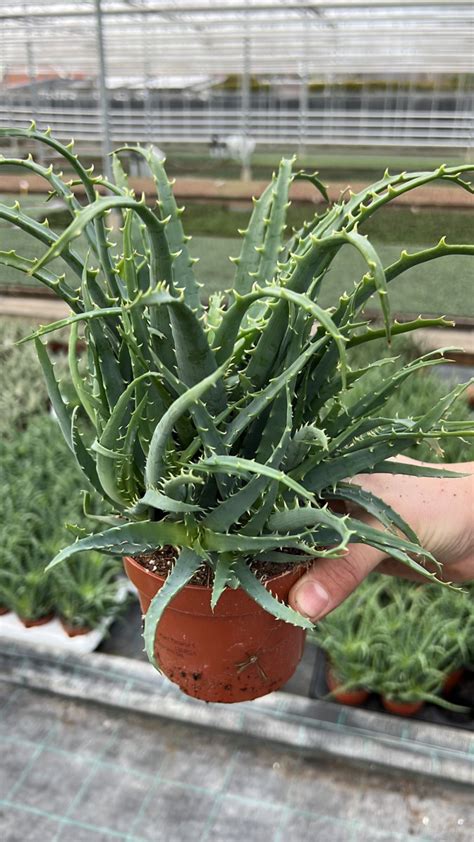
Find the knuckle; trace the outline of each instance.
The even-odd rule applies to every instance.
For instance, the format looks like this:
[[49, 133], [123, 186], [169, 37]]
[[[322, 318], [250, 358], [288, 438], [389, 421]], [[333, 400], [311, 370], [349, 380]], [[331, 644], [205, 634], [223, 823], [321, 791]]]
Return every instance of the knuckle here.
[[363, 578], [355, 560], [351, 557], [343, 557], [325, 564], [320, 564], [316, 563], [310, 571], [306, 574], [308, 578], [322, 584], [331, 594], [350, 593], [359, 585], [362, 578]]

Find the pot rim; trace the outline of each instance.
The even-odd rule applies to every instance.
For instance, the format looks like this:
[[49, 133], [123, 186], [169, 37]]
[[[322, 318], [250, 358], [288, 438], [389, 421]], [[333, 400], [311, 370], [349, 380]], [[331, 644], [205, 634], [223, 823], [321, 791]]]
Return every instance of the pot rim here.
[[[187, 584], [174, 596], [172, 603], [168, 606], [170, 610], [204, 616], [240, 616], [258, 613], [264, 609], [241, 587], [234, 589], [226, 587], [216, 606], [212, 608], [211, 603], [212, 586]], [[124, 556], [123, 561], [126, 573], [139, 592], [142, 606], [147, 606], [167, 580], [156, 573], [152, 573], [131, 557]], [[286, 601], [290, 589], [302, 575], [303, 570], [301, 566], [296, 567], [265, 581], [264, 586], [268, 592], [280, 600]]]
[[411, 705], [425, 702], [423, 699], [402, 700], [396, 697], [387, 696], [384, 693], [383, 698], [392, 703], [404, 705]]
[[394, 712], [406, 713], [408, 716], [417, 712], [423, 708], [425, 704], [425, 700], [421, 699], [410, 701], [403, 701], [391, 698], [384, 695], [382, 698], [382, 703], [389, 711]]
[[352, 687], [341, 691], [338, 689], [344, 687], [343, 683], [338, 683], [332, 666], [328, 664], [326, 668], [326, 682], [330, 693], [336, 700], [346, 698], [356, 698], [360, 700], [359, 704], [363, 703], [362, 700], [363, 696], [365, 702], [371, 694], [371, 691], [366, 687], [362, 686]]
[[26, 627], [32, 627], [41, 625], [45, 625], [55, 619], [56, 615], [54, 609], [46, 614], [34, 619], [32, 619], [22, 615], [17, 615], [21, 623]]
[[[166, 581], [166, 577], [149, 570], [138, 562], [131, 556], [127, 555], [123, 558], [134, 567], [148, 576], [160, 582]], [[296, 564], [284, 572], [268, 578], [263, 584], [270, 582], [276, 582], [293, 573], [302, 565], [297, 565]], [[212, 585], [185, 584], [185, 589], [191, 589], [197, 592], [205, 592], [212, 591]]]
[[[89, 633], [93, 630], [91, 626], [81, 625], [75, 625], [63, 617], [61, 615], [59, 618], [62, 627], [66, 632], [69, 636], [77, 636], [82, 635]], [[74, 634], [70, 635], [69, 632], [71, 632]]]

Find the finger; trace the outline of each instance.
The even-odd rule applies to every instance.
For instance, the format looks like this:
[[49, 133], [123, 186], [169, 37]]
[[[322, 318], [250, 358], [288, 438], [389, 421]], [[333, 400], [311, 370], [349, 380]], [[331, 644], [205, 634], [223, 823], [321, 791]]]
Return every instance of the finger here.
[[386, 558], [376, 568], [377, 573], [391, 576], [422, 584], [427, 584], [428, 582], [427, 578], [421, 574], [413, 570], [405, 564], [394, 559]]
[[[347, 598], [372, 570], [427, 585], [427, 579], [400, 562], [385, 556], [382, 552], [361, 544], [353, 544], [348, 555], [340, 559], [321, 559], [315, 562], [311, 569], [298, 581], [289, 593], [289, 603], [293, 608], [314, 621], [321, 619]], [[458, 564], [449, 564], [442, 579], [460, 584], [474, 580], [474, 561], [471, 557]]]
[[460, 584], [474, 582], [474, 557], [470, 554], [469, 556], [456, 562], [451, 563], [445, 567], [440, 578], [453, 583]]
[[374, 548], [360, 544], [352, 544], [346, 556], [336, 559], [325, 558], [317, 560], [310, 569], [292, 588], [289, 595], [289, 602], [291, 606], [305, 616], [315, 621], [322, 618], [345, 600], [365, 578], [372, 571], [387, 557], [383, 552]]
[[[426, 568], [431, 572], [436, 573], [437, 578], [445, 582], [450, 582], [458, 584], [467, 583], [474, 580], [474, 559], [472, 556], [458, 562], [445, 565], [441, 573], [431, 564], [426, 563]], [[414, 571], [406, 565], [394, 559], [386, 558], [377, 566], [377, 572], [406, 579], [412, 581], [427, 584], [428, 582], [427, 578], [420, 573]]]

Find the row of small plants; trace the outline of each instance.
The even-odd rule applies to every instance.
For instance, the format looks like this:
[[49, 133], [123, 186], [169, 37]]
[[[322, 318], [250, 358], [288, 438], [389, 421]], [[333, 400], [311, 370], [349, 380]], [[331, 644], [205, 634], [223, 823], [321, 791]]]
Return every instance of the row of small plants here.
[[451, 710], [461, 710], [447, 698], [465, 667], [474, 667], [474, 586], [467, 587], [465, 594], [431, 585], [418, 585], [404, 580], [373, 574], [353, 595], [320, 623], [310, 637], [326, 652], [327, 662], [326, 678], [328, 686], [335, 698], [345, 704], [362, 704], [371, 692], [380, 694], [385, 707], [392, 712], [410, 715], [418, 711], [426, 701]]
[[[446, 698], [465, 667], [474, 667], [474, 585], [467, 587], [465, 594], [431, 585], [416, 585], [409, 581], [373, 574], [337, 609], [318, 624], [316, 632], [310, 633], [310, 639], [326, 653], [326, 683], [334, 699], [346, 704], [363, 704], [371, 693], [378, 693], [388, 711], [409, 715], [420, 710], [426, 701], [451, 710], [460, 709]], [[424, 411], [439, 401], [447, 391], [449, 383], [430, 374], [421, 374], [402, 384], [398, 394], [392, 396], [387, 405], [387, 412], [402, 417]], [[441, 448], [433, 441], [424, 441], [407, 450], [407, 455], [428, 461], [451, 462], [474, 460], [474, 447], [471, 441], [457, 438], [445, 439]], [[398, 356], [391, 365], [399, 367], [414, 355], [414, 346], [403, 338], [395, 342], [390, 356]], [[376, 349], [357, 349], [357, 366], [370, 366], [372, 352], [381, 357], [390, 353], [381, 347]], [[361, 395], [376, 387], [377, 374], [369, 370], [356, 388]], [[473, 416], [463, 395], [456, 403], [455, 413], [458, 418], [466, 421]]]
[[[327, 663], [326, 680], [333, 697], [345, 704], [363, 704], [372, 692], [379, 694], [388, 711], [408, 714], [415, 713], [427, 701], [449, 709], [457, 708], [446, 697], [463, 667], [474, 665], [474, 586], [467, 588], [465, 594], [431, 585], [417, 586], [411, 582], [373, 574], [343, 604], [320, 623], [310, 637], [326, 653]], [[390, 398], [388, 411], [401, 417], [408, 416], [414, 411], [422, 411], [440, 400], [446, 392], [448, 384], [438, 377], [422, 374], [403, 384], [398, 393]], [[425, 441], [413, 446], [406, 454], [418, 459], [451, 462], [472, 460], [474, 455], [472, 442], [457, 438], [446, 439], [441, 449], [434, 441]], [[400, 356], [392, 365], [401, 365], [415, 352], [410, 342], [402, 339], [395, 343], [395, 353]], [[457, 403], [455, 410], [457, 416], [466, 421], [473, 416], [463, 396]], [[367, 392], [376, 385], [376, 376], [370, 370], [358, 388]], [[357, 364], [361, 367], [371, 364], [366, 349], [357, 349]]]
[[[56, 615], [61, 619], [66, 630], [72, 635], [95, 628], [106, 618], [116, 616], [121, 609], [118, 598], [120, 563], [114, 558], [104, 559], [96, 553], [84, 553], [74, 561], [46, 574], [45, 567], [67, 537], [66, 522], [80, 527], [85, 519], [80, 502], [81, 476], [58, 430], [57, 420], [50, 415], [47, 395], [34, 353], [29, 347], [16, 348], [12, 343], [25, 332], [25, 323], [3, 320], [0, 324], [0, 479], [3, 494], [0, 498], [0, 613], [14, 611], [27, 627], [43, 622]], [[63, 358], [58, 357], [58, 371], [64, 364]]]

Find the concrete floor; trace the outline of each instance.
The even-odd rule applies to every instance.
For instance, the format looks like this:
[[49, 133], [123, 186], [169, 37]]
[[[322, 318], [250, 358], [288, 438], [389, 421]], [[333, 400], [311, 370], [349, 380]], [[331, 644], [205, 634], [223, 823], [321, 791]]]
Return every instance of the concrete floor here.
[[474, 832], [474, 801], [472, 788], [451, 788], [427, 779], [398, 777], [315, 758], [308, 759], [295, 752], [163, 720], [119, 712], [0, 682], [0, 839], [4, 842], [163, 842], [261, 842], [302, 842], [305, 838], [321, 842], [371, 842], [377, 840], [471, 842]]

